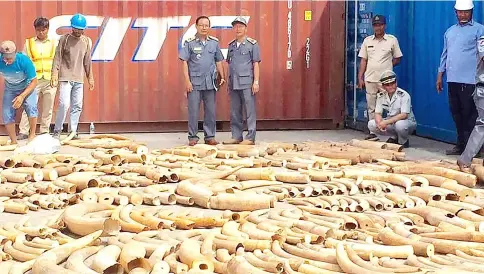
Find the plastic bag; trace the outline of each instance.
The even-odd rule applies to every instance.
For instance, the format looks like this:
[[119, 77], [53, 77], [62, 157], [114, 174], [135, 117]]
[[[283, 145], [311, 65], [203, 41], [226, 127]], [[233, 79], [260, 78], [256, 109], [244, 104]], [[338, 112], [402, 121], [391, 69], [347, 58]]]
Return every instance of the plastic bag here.
[[41, 155], [46, 154], [50, 154], [55, 153], [59, 151], [61, 146], [59, 139], [54, 138], [49, 134], [43, 134], [34, 138], [31, 142], [24, 146], [18, 147], [14, 152], [14, 154], [19, 154], [24, 153]]

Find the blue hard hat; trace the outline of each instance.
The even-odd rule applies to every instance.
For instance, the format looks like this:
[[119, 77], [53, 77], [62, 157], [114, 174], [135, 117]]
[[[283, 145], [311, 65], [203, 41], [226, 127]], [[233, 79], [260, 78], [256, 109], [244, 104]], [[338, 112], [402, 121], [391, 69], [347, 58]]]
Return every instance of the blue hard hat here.
[[84, 16], [81, 14], [75, 14], [71, 19], [71, 27], [74, 28], [83, 30], [86, 28], [87, 24], [85, 16]]

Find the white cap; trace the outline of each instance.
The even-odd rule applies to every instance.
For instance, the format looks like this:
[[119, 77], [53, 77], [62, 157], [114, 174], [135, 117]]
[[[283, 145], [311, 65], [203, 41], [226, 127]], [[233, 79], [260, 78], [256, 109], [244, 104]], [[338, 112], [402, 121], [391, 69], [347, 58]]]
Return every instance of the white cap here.
[[473, 0], [456, 0], [455, 6], [454, 6], [456, 10], [464, 11], [465, 10], [469, 10], [473, 9], [474, 5], [473, 4]]

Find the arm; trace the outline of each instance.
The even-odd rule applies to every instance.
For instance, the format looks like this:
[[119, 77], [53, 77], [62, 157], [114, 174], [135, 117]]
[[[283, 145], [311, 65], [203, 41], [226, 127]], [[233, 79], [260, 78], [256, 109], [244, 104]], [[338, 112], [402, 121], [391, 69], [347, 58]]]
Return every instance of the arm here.
[[90, 38], [89, 37], [85, 37], [87, 38], [88, 48], [84, 56], [83, 65], [84, 63], [84, 68], [86, 75], [88, 79], [89, 85], [89, 89], [92, 90], [94, 89], [94, 79], [92, 71], [92, 60], [91, 55], [92, 51], [91, 46], [92, 48], [92, 42]]
[[359, 57], [361, 58], [359, 67], [358, 76], [358, 83], [354, 83], [358, 85], [358, 88], [362, 89], [364, 86], [364, 75], [366, 71], [367, 67], [368, 55], [366, 43], [367, 40], [366, 37], [362, 44], [358, 56]]
[[188, 46], [189, 48], [188, 42], [185, 42], [183, 47], [182, 48], [179, 53], [179, 58], [182, 62], [182, 67], [185, 83], [185, 90], [186, 92], [190, 92], [194, 89], [190, 81], [188, 63], [189, 55], [189, 51]]
[[253, 71], [254, 77], [252, 89], [252, 93], [255, 94], [259, 92], [259, 88], [260, 70], [260, 64], [261, 60], [260, 55], [260, 48], [258, 43], [255, 43], [251, 52], [252, 56], [251, 55], [253, 66]]
[[360, 82], [363, 82], [364, 80], [364, 74], [366, 70], [367, 66], [367, 59], [363, 58], [361, 58], [358, 74], [358, 78]]
[[36, 71], [33, 63], [28, 57], [24, 56], [21, 64], [23, 72], [24, 72], [26, 76], [30, 81], [30, 82], [21, 94], [14, 98], [12, 102], [15, 109], [17, 109], [21, 106], [25, 99], [26, 98], [34, 91], [38, 83], [38, 81], [36, 75]]
[[64, 44], [65, 37], [63, 36], [62, 36], [59, 41], [58, 45], [56, 48], [53, 63], [51, 72], [53, 81], [55, 78], [56, 80], [57, 81], [59, 74], [61, 62], [61, 51], [62, 47]]
[[217, 42], [215, 57], [216, 67], [221, 79], [220, 85], [224, 85], [223, 84], [225, 81], [225, 75], [223, 67], [222, 62], [224, 59], [224, 58], [218, 43]]
[[385, 120], [386, 122], [386, 124], [393, 124], [400, 120], [404, 120], [408, 118], [408, 113], [401, 113]]
[[447, 55], [447, 31], [444, 36], [444, 45], [440, 60], [440, 66], [439, 64], [437, 79], [436, 84], [436, 88], [439, 94], [443, 89], [442, 84], [443, 73], [444, 74], [446, 69]]
[[441, 54], [440, 63], [438, 70], [440, 76], [441, 76], [445, 73], [446, 69], [447, 55], [447, 37], [446, 39], [447, 31], [445, 35], [444, 34], [444, 39], [443, 50]]
[[259, 62], [255, 62], [253, 63], [254, 75], [254, 83], [259, 83], [260, 71], [260, 64]]
[[394, 67], [397, 66], [400, 62], [403, 55], [403, 54], [400, 48], [399, 43], [397, 38], [395, 38], [394, 41], [393, 49], [392, 50], [393, 58], [392, 63]]
[[381, 113], [379, 113], [375, 112], [375, 121], [377, 126], [381, 123], [382, 119]]

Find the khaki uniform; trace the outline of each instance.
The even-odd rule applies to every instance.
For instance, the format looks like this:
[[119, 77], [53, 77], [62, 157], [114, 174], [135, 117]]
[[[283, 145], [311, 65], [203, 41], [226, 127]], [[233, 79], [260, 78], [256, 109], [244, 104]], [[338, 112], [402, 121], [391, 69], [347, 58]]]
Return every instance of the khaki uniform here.
[[368, 129], [378, 135], [389, 136], [398, 139], [399, 144], [403, 144], [408, 140], [408, 136], [416, 129], [416, 123], [412, 108], [410, 95], [404, 90], [398, 87], [391, 99], [387, 92], [378, 92], [377, 98], [376, 108], [375, 112], [381, 115], [383, 119], [391, 118], [402, 113], [407, 113], [408, 115], [407, 119], [398, 121], [394, 124], [387, 126], [386, 131], [382, 131], [378, 128], [375, 120], [373, 119], [368, 122]]
[[[42, 107], [40, 111], [41, 112], [40, 123], [40, 133], [49, 133], [57, 87], [50, 87], [52, 61], [55, 51], [56, 43], [49, 38], [43, 41], [38, 40], [36, 37], [32, 39], [36, 42], [35, 43], [31, 43], [32, 38], [26, 40], [23, 52], [26, 55], [33, 61], [36, 67], [38, 82], [35, 92], [38, 92], [38, 97]], [[29, 135], [29, 123], [27, 115], [25, 111], [23, 111], [19, 126], [20, 134]], [[45, 62], [49, 62], [50, 66], [43, 66]], [[44, 55], [48, 60], [42, 60]]]
[[383, 89], [379, 81], [381, 73], [387, 70], [393, 70], [393, 59], [402, 57], [403, 55], [399, 46], [398, 39], [394, 36], [389, 34], [385, 34], [382, 39], [376, 39], [374, 35], [366, 37], [362, 45], [358, 56], [361, 58], [367, 59], [367, 67], [364, 75], [366, 90], [366, 96], [369, 120], [374, 119], [374, 115], [378, 90], [379, 91]]

